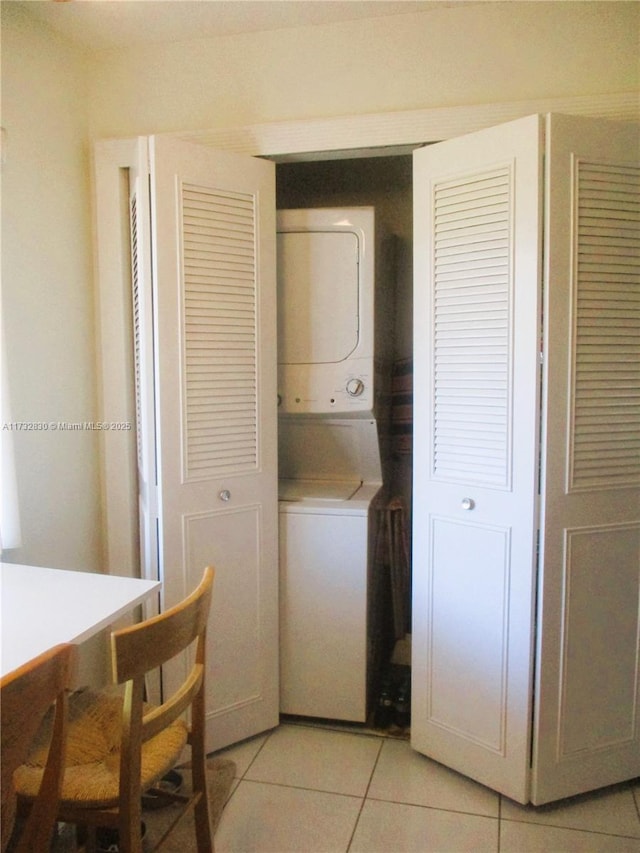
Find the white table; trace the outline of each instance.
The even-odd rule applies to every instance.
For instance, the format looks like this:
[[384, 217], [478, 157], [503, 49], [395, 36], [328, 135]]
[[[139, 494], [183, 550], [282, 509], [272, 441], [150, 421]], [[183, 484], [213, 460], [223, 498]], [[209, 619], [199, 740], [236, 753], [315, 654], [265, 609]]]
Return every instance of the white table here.
[[160, 582], [117, 576], [4, 563], [0, 563], [1, 633], [0, 675], [5, 675], [58, 643], [80, 643], [98, 632], [132, 609], [160, 587]]

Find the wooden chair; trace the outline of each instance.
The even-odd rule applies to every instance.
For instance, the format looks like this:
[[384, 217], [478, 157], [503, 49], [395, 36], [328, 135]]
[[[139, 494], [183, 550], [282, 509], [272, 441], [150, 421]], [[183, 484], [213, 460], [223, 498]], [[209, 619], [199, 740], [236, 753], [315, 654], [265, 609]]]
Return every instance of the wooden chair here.
[[[67, 692], [72, 678], [76, 648], [69, 644], [62, 644], [44, 653], [0, 680], [1, 736], [1, 850], [5, 851], [11, 839], [13, 850], [29, 853], [42, 853], [48, 851], [56, 819], [63, 769], [67, 719]], [[18, 835], [12, 839], [15, 822], [17, 797], [13, 779], [14, 773], [24, 760], [43, 720], [54, 702], [55, 708], [52, 717], [52, 736], [47, 748], [44, 767], [27, 818]]]
[[[141, 833], [141, 796], [146, 792], [182, 803], [183, 807], [154, 849], [158, 848], [189, 808], [194, 808], [197, 853], [210, 853], [213, 849], [205, 770], [205, 707], [204, 696], [206, 633], [215, 570], [208, 566], [197, 589], [181, 603], [159, 615], [134, 626], [113, 632], [111, 636], [113, 676], [115, 684], [124, 685], [124, 693], [85, 690], [73, 695], [70, 702], [67, 757], [57, 820], [76, 824], [86, 836], [87, 850], [95, 849], [97, 827], [117, 829], [119, 853], [138, 853], [142, 850]], [[186, 679], [171, 697], [165, 697], [162, 705], [154, 707], [144, 703], [145, 675], [193, 645], [195, 649]], [[191, 746], [193, 793], [188, 797], [153, 788], [175, 764], [187, 743]], [[29, 759], [16, 773], [16, 786], [21, 797], [30, 797], [42, 771], [42, 756], [34, 749]], [[190, 726], [182, 717], [190, 706]]]

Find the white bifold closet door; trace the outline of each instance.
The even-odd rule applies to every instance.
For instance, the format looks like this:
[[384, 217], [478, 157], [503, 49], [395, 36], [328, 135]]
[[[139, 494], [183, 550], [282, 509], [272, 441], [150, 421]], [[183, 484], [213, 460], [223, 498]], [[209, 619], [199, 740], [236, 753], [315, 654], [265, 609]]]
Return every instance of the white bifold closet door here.
[[640, 776], [640, 128], [636, 125], [551, 115], [546, 135], [545, 315], [541, 534], [539, 591], [540, 605], [533, 756], [532, 801], [541, 803]]
[[[209, 669], [207, 676], [207, 751], [215, 750], [278, 724], [279, 707], [277, 509], [275, 213], [275, 169], [274, 164], [158, 136], [148, 141], [152, 255], [153, 383], [157, 469], [157, 546], [160, 575], [163, 582], [163, 609], [174, 605], [196, 586], [206, 565], [215, 565], [216, 574], [208, 635]], [[163, 669], [163, 684], [170, 688], [183, 677], [185, 661], [181, 659]]]
[[538, 411], [540, 319], [541, 119], [535, 116], [500, 127], [418, 150], [414, 155], [414, 408], [412, 744], [419, 751], [518, 800], [527, 800], [533, 663], [538, 451]]
[[518, 801], [543, 803], [640, 774], [639, 694], [638, 690], [640, 573], [640, 350], [637, 127], [562, 117], [531, 117], [420, 150], [415, 155], [415, 442], [413, 580], [413, 686], [412, 743], [416, 749]]

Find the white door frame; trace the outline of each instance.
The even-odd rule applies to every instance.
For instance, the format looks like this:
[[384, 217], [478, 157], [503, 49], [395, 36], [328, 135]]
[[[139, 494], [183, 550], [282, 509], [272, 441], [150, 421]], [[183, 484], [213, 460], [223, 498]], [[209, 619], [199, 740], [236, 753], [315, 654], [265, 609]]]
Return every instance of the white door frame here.
[[[534, 113], [556, 112], [622, 120], [640, 120], [638, 92], [606, 95], [592, 95], [353, 116], [347, 117], [270, 123], [208, 131], [174, 133], [170, 135], [215, 148], [280, 160], [306, 160], [394, 153], [395, 148], [411, 148], [457, 136]], [[94, 150], [94, 229], [98, 352], [99, 408], [100, 420], [135, 422], [133, 375], [128, 229], [122, 229], [123, 177], [135, 165], [136, 138], [97, 141]], [[134, 430], [101, 434], [101, 459], [103, 514], [104, 570], [110, 573], [137, 574], [139, 570], [137, 474]]]

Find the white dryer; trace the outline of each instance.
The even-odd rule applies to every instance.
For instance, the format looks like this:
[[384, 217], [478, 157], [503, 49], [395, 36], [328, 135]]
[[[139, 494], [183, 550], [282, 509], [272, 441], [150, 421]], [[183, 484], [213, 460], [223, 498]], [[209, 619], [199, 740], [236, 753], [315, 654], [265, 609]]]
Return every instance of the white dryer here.
[[381, 409], [385, 377], [379, 372], [389, 360], [390, 334], [388, 304], [390, 289], [382, 286], [389, 260], [388, 239], [377, 223], [373, 207], [282, 210], [278, 212], [277, 227], [278, 274], [278, 375], [279, 411], [283, 414], [322, 414], [332, 416], [371, 416]]

